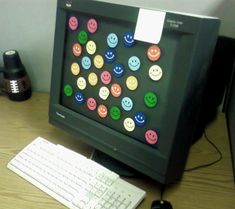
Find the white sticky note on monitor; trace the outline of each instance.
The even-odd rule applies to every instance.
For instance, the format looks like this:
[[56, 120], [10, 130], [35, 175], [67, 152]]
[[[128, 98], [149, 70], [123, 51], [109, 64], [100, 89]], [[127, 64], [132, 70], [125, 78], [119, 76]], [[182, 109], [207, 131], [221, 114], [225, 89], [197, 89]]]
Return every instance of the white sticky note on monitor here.
[[136, 40], [157, 44], [160, 42], [163, 29], [166, 12], [150, 10], [146, 9], [141, 9], [140, 7], [138, 16], [135, 30], [134, 39]]

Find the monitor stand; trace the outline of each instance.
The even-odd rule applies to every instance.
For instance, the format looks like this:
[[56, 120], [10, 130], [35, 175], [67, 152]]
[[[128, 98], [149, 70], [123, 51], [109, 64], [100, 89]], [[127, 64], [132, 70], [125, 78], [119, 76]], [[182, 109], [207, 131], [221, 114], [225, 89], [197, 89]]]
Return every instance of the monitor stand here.
[[105, 167], [118, 174], [122, 177], [139, 177], [143, 175], [139, 173], [139, 172], [123, 163], [117, 160], [102, 152], [94, 148], [92, 157], [91, 159], [104, 166]]

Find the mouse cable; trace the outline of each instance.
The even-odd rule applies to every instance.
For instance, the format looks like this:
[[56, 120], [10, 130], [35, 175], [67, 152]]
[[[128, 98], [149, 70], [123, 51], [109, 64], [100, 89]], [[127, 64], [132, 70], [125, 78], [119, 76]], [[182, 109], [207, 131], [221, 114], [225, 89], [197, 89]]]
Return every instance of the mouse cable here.
[[163, 194], [165, 190], [166, 185], [165, 184], [161, 184], [160, 195], [160, 199], [162, 202], [163, 198]]
[[222, 153], [216, 145], [216, 144], [211, 141], [207, 135], [205, 129], [204, 132], [204, 136], [205, 138], [211, 145], [216, 151], [219, 155], [218, 159], [215, 160], [209, 163], [200, 165], [195, 167], [185, 169], [185, 170], [183, 171], [188, 172], [196, 170], [203, 168], [205, 168], [213, 165], [219, 162], [223, 157]]

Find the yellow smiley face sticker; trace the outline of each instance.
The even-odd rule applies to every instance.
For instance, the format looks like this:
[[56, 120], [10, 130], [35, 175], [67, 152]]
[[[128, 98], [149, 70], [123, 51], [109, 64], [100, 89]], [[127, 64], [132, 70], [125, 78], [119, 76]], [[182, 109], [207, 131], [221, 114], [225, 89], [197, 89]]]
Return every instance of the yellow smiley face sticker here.
[[128, 89], [132, 91], [136, 89], [138, 86], [138, 81], [136, 77], [134, 76], [129, 76], [126, 80], [126, 85]]
[[104, 64], [104, 60], [102, 56], [100, 55], [96, 55], [94, 58], [94, 66], [99, 69], [101, 69], [102, 68]]
[[98, 82], [98, 76], [94, 73], [93, 72], [89, 74], [88, 77], [88, 82], [89, 82], [91, 86], [95, 86]]
[[75, 63], [72, 63], [71, 67], [71, 71], [73, 75], [78, 75], [80, 72], [80, 67], [78, 63], [74, 62]]

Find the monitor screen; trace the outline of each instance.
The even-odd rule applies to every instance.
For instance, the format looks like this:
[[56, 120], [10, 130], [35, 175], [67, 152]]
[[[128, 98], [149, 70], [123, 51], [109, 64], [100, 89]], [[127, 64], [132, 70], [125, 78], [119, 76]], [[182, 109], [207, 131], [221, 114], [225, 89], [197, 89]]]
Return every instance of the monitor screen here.
[[58, 0], [56, 22], [50, 98], [49, 119], [51, 123], [75, 135], [77, 139], [82, 141], [136, 170], [162, 183], [170, 183], [180, 178], [186, 161], [197, 119], [197, 114], [200, 108], [201, 99], [208, 74], [208, 69], [216, 41], [220, 21], [216, 18], [189, 15], [153, 9], [147, 9], [94, 1], [80, 0], [74, 1]]

